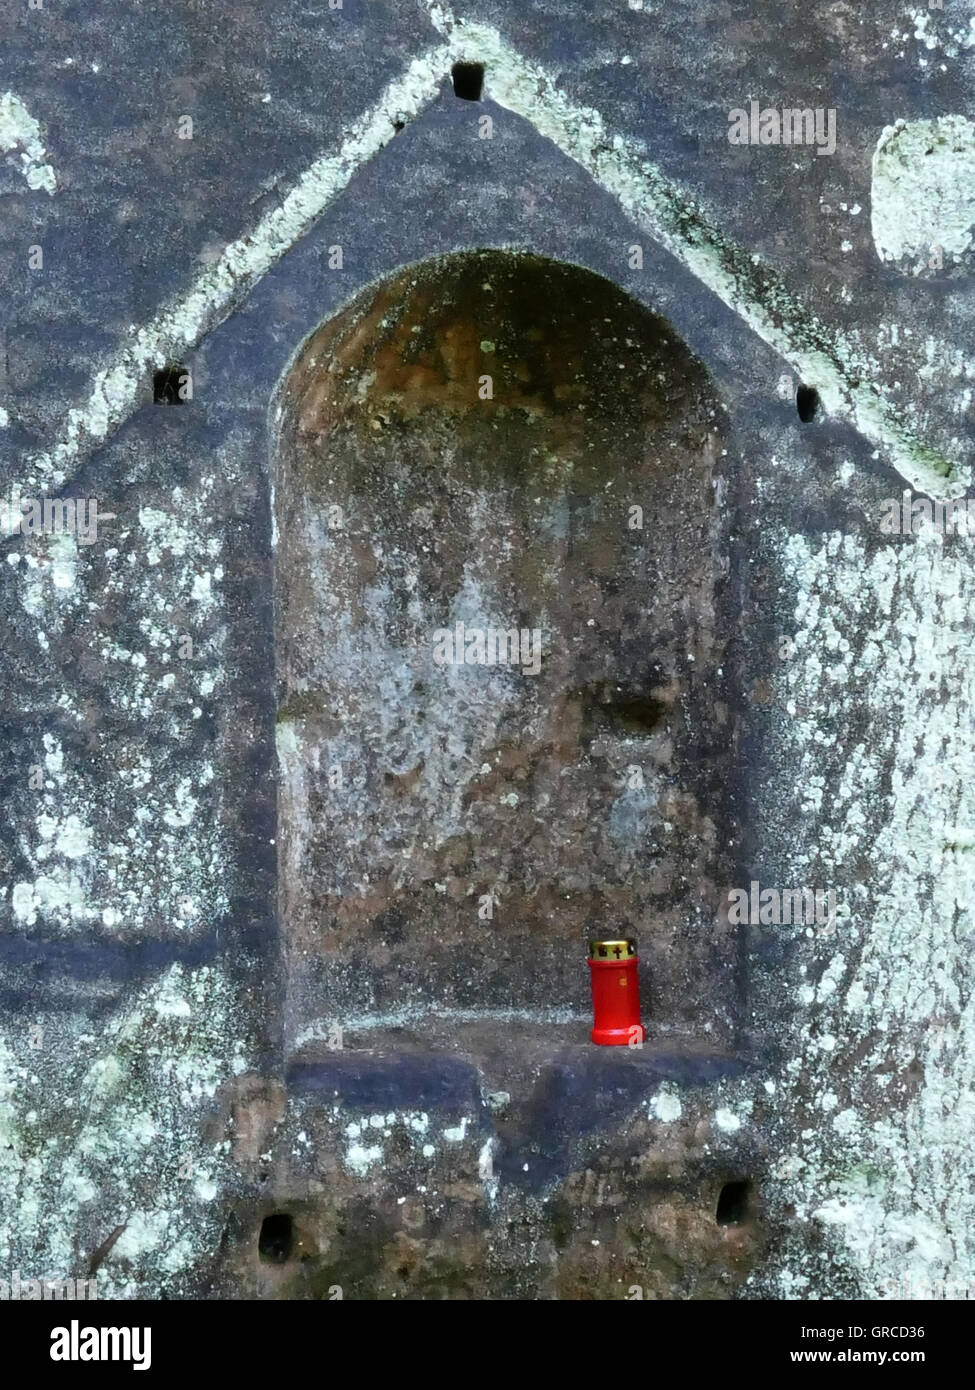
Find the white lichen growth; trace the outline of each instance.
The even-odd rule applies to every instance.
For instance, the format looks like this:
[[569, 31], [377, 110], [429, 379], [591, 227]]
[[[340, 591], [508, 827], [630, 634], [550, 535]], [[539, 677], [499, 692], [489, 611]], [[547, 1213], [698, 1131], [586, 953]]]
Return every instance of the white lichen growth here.
[[[969, 1179], [975, 1108], [975, 971], [971, 946], [975, 897], [975, 780], [972, 776], [971, 732], [975, 718], [975, 578], [970, 541], [960, 536], [949, 542], [931, 529], [905, 543], [870, 550], [854, 537], [790, 538], [784, 556], [796, 583], [794, 653], [782, 676], [796, 712], [782, 727], [783, 752], [800, 785], [841, 752], [843, 772], [830, 780], [820, 811], [811, 811], [803, 848], [791, 849], [793, 882], [849, 874], [844, 892], [855, 909], [831, 939], [812, 942], [795, 979], [797, 1016], [794, 1052], [779, 1090], [785, 1112], [810, 1117], [779, 1171], [799, 1220], [799, 1235], [783, 1259], [778, 1282], [784, 1296], [802, 1296], [806, 1287], [834, 1288], [837, 1270], [851, 1277], [866, 1298], [901, 1290], [971, 1286], [975, 1278], [975, 1204]], [[812, 1253], [802, 1233], [805, 1223], [819, 1223], [831, 1234], [825, 1257]], [[872, 864], [869, 893], [848, 870], [858, 861]], [[856, 1065], [837, 1068], [836, 1040]], [[849, 736], [868, 727], [869, 738]]]
[[871, 218], [874, 243], [881, 259], [898, 263], [913, 262], [904, 268], [920, 272], [939, 249], [945, 263], [968, 260], [975, 237], [975, 124], [962, 115], [946, 115], [933, 120], [901, 121], [884, 129], [874, 152], [872, 165]]
[[218, 1189], [231, 1180], [225, 1148], [217, 1139], [205, 1137], [204, 1118], [219, 1087], [246, 1069], [245, 1047], [237, 1021], [239, 1006], [221, 972], [211, 965], [189, 970], [176, 964], [101, 1022], [98, 1037], [62, 1031], [61, 1021], [49, 1020], [39, 1040], [23, 1029], [0, 1039], [0, 1262], [30, 1278], [83, 1276], [88, 1261], [115, 1224], [123, 1228], [98, 1271], [99, 1297], [173, 1296], [220, 1233], [209, 1210]]
[[57, 186], [54, 168], [47, 161], [47, 155], [41, 136], [41, 126], [27, 109], [21, 98], [12, 92], [8, 91], [0, 96], [0, 154], [11, 153], [19, 162], [20, 168], [29, 187], [53, 195]]

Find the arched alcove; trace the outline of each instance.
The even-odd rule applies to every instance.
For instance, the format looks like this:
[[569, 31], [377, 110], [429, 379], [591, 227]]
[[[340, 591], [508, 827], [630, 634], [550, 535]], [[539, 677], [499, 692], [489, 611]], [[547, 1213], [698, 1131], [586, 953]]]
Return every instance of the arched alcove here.
[[[526, 254], [480, 250], [423, 262], [369, 288], [304, 342], [281, 386], [275, 410], [276, 645], [279, 688], [279, 897], [287, 966], [286, 1034], [291, 1045], [368, 1017], [432, 1011], [586, 1010], [585, 940], [595, 929], [639, 937], [645, 1020], [652, 1032], [688, 1032], [726, 1042], [736, 1025], [736, 947], [719, 909], [721, 886], [732, 881], [723, 860], [733, 732], [722, 696], [722, 661], [729, 632], [717, 493], [724, 417], [706, 372], [665, 321], [592, 272]], [[503, 663], [482, 661], [477, 635], [518, 631]], [[448, 664], [452, 638], [464, 623], [463, 664]]]

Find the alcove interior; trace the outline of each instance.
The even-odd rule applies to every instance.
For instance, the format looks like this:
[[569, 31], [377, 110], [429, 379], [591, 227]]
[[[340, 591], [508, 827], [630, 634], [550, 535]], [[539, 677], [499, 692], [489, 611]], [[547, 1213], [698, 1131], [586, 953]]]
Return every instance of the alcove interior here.
[[[365, 291], [303, 343], [281, 385], [274, 414], [275, 600], [279, 762], [279, 904], [286, 974], [285, 1033], [291, 1061], [310, 1065], [338, 1047], [393, 1053], [439, 1049], [477, 1053], [502, 1080], [506, 1055], [589, 1047], [587, 938], [600, 934], [638, 937], [646, 1046], [632, 1064], [652, 1066], [683, 1051], [691, 1070], [732, 1053], [742, 990], [736, 936], [722, 912], [734, 731], [728, 700], [728, 639], [735, 625], [725, 584], [726, 542], [715, 498], [727, 446], [725, 416], [707, 372], [666, 321], [593, 272], [520, 252], [489, 250], [452, 254], [408, 267]], [[434, 660], [436, 633], [470, 629], [541, 630], [543, 652], [537, 674], [511, 665], [443, 665]]]

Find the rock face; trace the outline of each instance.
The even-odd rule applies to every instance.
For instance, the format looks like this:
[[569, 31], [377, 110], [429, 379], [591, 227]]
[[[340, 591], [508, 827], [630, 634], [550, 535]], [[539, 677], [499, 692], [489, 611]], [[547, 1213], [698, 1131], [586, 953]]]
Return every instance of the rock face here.
[[[279, 4], [275, 20], [221, 2], [157, 14], [114, 3], [5, 13], [0, 126], [0, 441], [5, 659], [0, 668], [5, 833], [0, 846], [0, 1279], [97, 1278], [100, 1297], [466, 1298], [959, 1297], [974, 1280], [972, 1195], [975, 582], [971, 542], [933, 503], [966, 492], [971, 466], [970, 124], [955, 111], [974, 53], [948, 9], [911, 20], [884, 3], [853, 30], [838, 11], [787, 28], [759, 5], [754, 28], [693, 6], [457, 3]], [[646, 1040], [640, 1049], [591, 1045], [585, 941], [595, 931], [637, 934]], [[757, 93], [764, 105], [834, 109], [834, 150], [728, 142], [728, 119]], [[937, 190], [922, 214], [901, 207], [903, 190]]]
[[[293, 1062], [286, 1073], [287, 1113], [267, 1182], [279, 1208], [261, 1202], [242, 1211], [231, 1287], [250, 1296], [391, 1298], [727, 1298], [741, 1289], [764, 1249], [765, 1237], [750, 1176], [758, 1156], [751, 1136], [712, 1135], [708, 1104], [717, 1086], [742, 1074], [741, 1062], [680, 1040], [629, 1048], [597, 1049], [586, 1041], [583, 1026], [489, 1017], [468, 1023], [430, 1017], [418, 1026], [352, 1031], [339, 1051]], [[262, 1256], [259, 1229], [285, 1232], [282, 1248]]]
[[[666, 1158], [654, 1148], [648, 1105], [664, 1083], [734, 1075], [741, 1000], [736, 933], [721, 916], [734, 719], [724, 696], [720, 581], [726, 573], [715, 501], [723, 415], [703, 370], [664, 322], [591, 273], [534, 257], [480, 251], [415, 266], [361, 296], [307, 341], [282, 386], [275, 478], [277, 620], [280, 916], [285, 952], [288, 1121], [276, 1190], [288, 1194], [301, 1270], [285, 1288], [298, 1293], [348, 1284], [350, 1260], [363, 1295], [610, 1296], [637, 1286], [660, 1298], [673, 1286], [705, 1296], [723, 1295], [747, 1273], [756, 1238], [743, 1213], [731, 1231], [715, 1224], [722, 1176], [748, 1168], [736, 1144], [716, 1163], [690, 1121], [670, 1128]], [[596, 1055], [587, 1040], [586, 937], [638, 935], [651, 1040], [644, 1056]], [[372, 1113], [348, 1124], [333, 1098], [355, 1092]], [[428, 1169], [437, 1173], [438, 1199], [416, 1194]], [[484, 1095], [508, 1096], [496, 1119]]]

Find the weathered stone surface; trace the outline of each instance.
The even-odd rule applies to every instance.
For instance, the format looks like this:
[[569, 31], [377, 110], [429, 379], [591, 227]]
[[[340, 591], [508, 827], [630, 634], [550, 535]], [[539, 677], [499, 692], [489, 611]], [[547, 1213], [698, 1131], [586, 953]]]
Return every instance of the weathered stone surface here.
[[[724, 1134], [709, 1116], [717, 1086], [742, 1074], [739, 1060], [683, 1046], [596, 1050], [587, 1040], [585, 1026], [482, 1021], [351, 1033], [343, 1049], [295, 1061], [286, 1072], [291, 1115], [279, 1135], [279, 1159], [266, 1166], [265, 1188], [292, 1223], [285, 1259], [259, 1259], [257, 1228], [265, 1218], [266, 1202], [247, 1205], [235, 1217], [246, 1262], [235, 1265], [232, 1288], [254, 1294], [299, 1297], [407, 1297], [620, 1298], [718, 1297], [731, 1297], [757, 1263], [765, 1243], [755, 1193], [747, 1178], [764, 1159], [753, 1140]], [[715, 1219], [725, 1184], [749, 1184], [728, 1225]]]
[[415, 267], [357, 301], [306, 344], [284, 386], [276, 486], [280, 753], [280, 895], [288, 964], [288, 1035], [301, 1038], [363, 1015], [424, 1007], [585, 1009], [587, 934], [638, 935], [645, 969], [644, 990], [662, 1024], [729, 1040], [735, 1033], [737, 942], [721, 915], [733, 727], [720, 610], [727, 557], [721, 555], [714, 492], [728, 487], [729, 461], [717, 472], [722, 415], [701, 368], [660, 321], [592, 274], [533, 258], [481, 252]]
[[[747, 1297], [956, 1296], [973, 1282], [972, 1214], [973, 567], [970, 537], [880, 527], [908, 478], [965, 488], [971, 463], [971, 284], [964, 149], [927, 167], [915, 123], [947, 120], [961, 140], [974, 68], [967, 18], [886, 2], [852, 18], [841, 7], [792, 17], [764, 2], [747, 16], [686, 4], [416, 3], [346, 0], [341, 11], [282, 0], [272, 21], [252, 5], [6, 7], [0, 121], [0, 452], [5, 494], [96, 496], [108, 520], [91, 546], [64, 535], [3, 539], [3, 835], [0, 839], [0, 1277], [97, 1274], [102, 1296], [497, 1297]], [[500, 681], [463, 707], [437, 688], [438, 728], [493, 754], [455, 812], [439, 800], [450, 766], [422, 761], [406, 639], [420, 619], [368, 586], [412, 576], [432, 623], [468, 560], [507, 600], [544, 599], [556, 629], [595, 618], [590, 647], [567, 648], [533, 693]], [[584, 941], [591, 917], [606, 909], [636, 926], [645, 955], [646, 1048], [603, 1054], [586, 1043]], [[444, 272], [488, 247], [532, 254], [537, 273], [574, 288], [544, 300], [512, 290], [497, 328], [473, 338], [474, 282], [456, 317], [435, 296]], [[761, 103], [837, 109], [836, 153], [727, 142], [729, 110]], [[836, 891], [836, 922], [729, 924], [726, 891], [751, 884]], [[361, 758], [341, 816], [316, 767], [295, 780], [299, 733], [316, 756], [342, 738]], [[395, 324], [417, 324], [411, 282], [433, 294], [427, 313], [458, 346], [415, 373]], [[490, 923], [465, 908], [514, 863], [528, 797], [566, 787], [548, 806]], [[640, 345], [621, 384], [584, 326], [600, 302]], [[646, 804], [609, 815], [611, 785], [635, 743], [645, 748]], [[613, 531], [609, 476], [638, 479], [644, 532]], [[529, 379], [499, 373], [494, 417], [468, 396], [469, 373], [508, 353]], [[192, 370], [192, 401], [153, 405], [153, 373], [171, 363]], [[328, 663], [345, 625], [400, 664]], [[486, 63], [483, 102], [455, 99], [448, 72], [458, 57]], [[338, 333], [349, 376], [324, 379], [308, 353]], [[450, 488], [478, 490], [499, 509], [476, 525], [452, 506]], [[899, 194], [934, 186], [943, 216], [896, 215]], [[347, 507], [355, 550], [340, 549], [315, 508]], [[576, 430], [565, 407], [579, 364], [593, 412]], [[528, 470], [531, 430], [557, 443], [553, 468]], [[794, 399], [800, 379], [819, 390], [820, 411], [801, 424]], [[384, 293], [394, 318], [344, 338]], [[515, 333], [537, 323], [552, 349], [541, 359]], [[917, 241], [931, 232], [951, 248], [942, 269]], [[903, 170], [873, 157], [890, 143], [913, 154]], [[656, 464], [651, 440], [672, 442], [679, 469]], [[355, 889], [378, 855], [375, 900]], [[663, 704], [669, 729], [634, 730]]]

